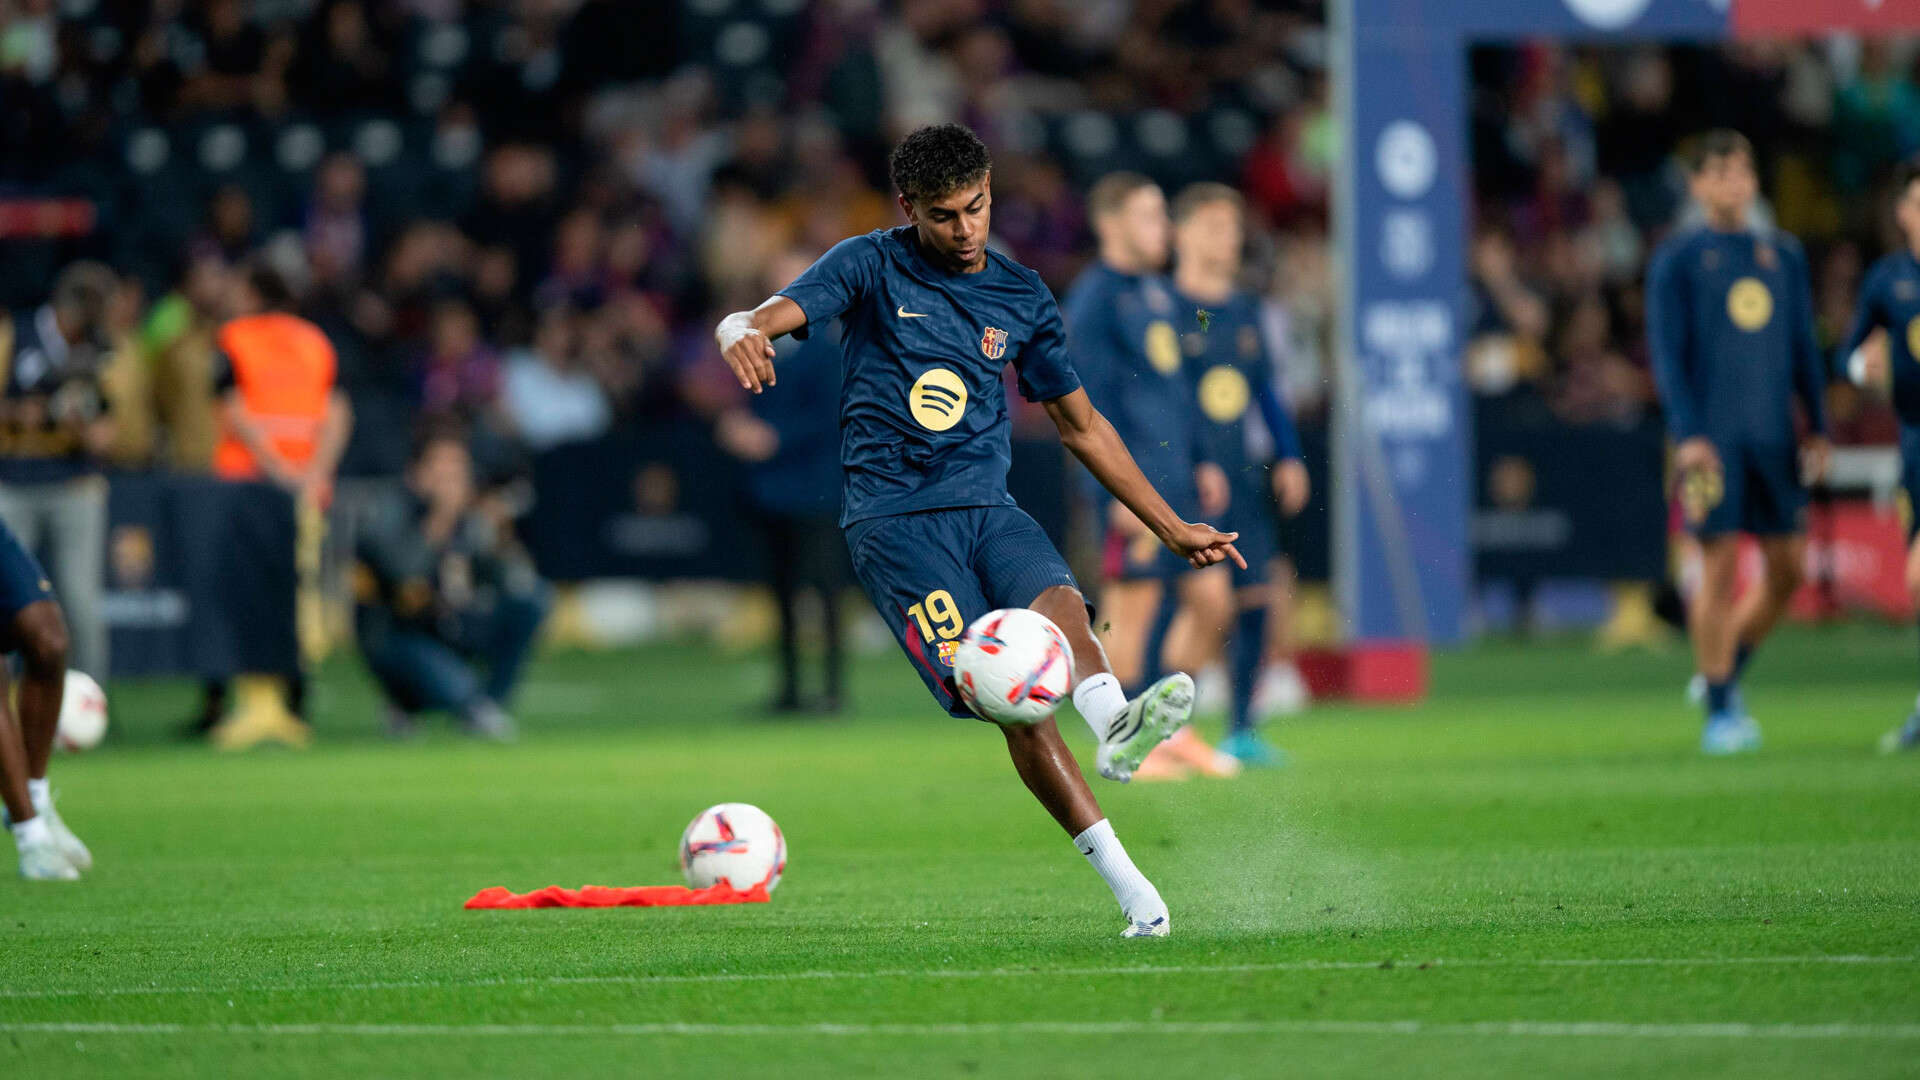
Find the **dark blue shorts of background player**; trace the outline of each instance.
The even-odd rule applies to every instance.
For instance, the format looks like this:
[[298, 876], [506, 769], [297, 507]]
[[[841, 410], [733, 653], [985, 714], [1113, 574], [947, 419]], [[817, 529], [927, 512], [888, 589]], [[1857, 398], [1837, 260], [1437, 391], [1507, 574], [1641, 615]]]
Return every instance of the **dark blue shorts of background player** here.
[[1015, 507], [996, 506], [932, 511], [872, 518], [852, 524], [845, 532], [857, 578], [937, 702], [951, 715], [964, 718], [974, 715], [958, 698], [952, 683], [952, 651], [968, 624], [990, 610], [1028, 606], [1046, 590], [1055, 586], [1078, 587], [1072, 574], [1046, 534], [1029, 515]]
[[1704, 538], [1740, 533], [1763, 537], [1795, 535], [1806, 532], [1805, 515], [1809, 495], [1800, 477], [1799, 451], [1791, 444], [1766, 445], [1715, 443], [1722, 467], [1718, 499], [1706, 506], [1704, 514], [1687, 514], [1689, 529], [1696, 536]]

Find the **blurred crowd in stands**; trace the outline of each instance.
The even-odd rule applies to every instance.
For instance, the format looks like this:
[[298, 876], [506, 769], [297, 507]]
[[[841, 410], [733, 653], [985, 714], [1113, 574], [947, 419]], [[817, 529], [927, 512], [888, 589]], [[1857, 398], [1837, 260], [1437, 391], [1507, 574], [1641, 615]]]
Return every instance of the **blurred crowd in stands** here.
[[[1726, 46], [1598, 47], [1541, 44], [1477, 49], [1473, 57], [1473, 145], [1478, 216], [1471, 255], [1468, 378], [1486, 406], [1576, 423], [1631, 424], [1658, 408], [1646, 356], [1641, 285], [1646, 258], [1665, 233], [1688, 218], [1684, 173], [1673, 151], [1691, 135], [1719, 126], [1747, 132], [1759, 150], [1765, 216], [1804, 241], [1812, 263], [1819, 337], [1828, 350], [1845, 334], [1865, 267], [1899, 243], [1888, 208], [1893, 166], [1920, 150], [1920, 39], [1866, 39], [1836, 35], [1815, 42], [1755, 41]], [[1863, 398], [1842, 382], [1830, 388], [1830, 411], [1842, 442], [1891, 442], [1895, 431], [1890, 409]]]
[[237, 266], [263, 258], [296, 285], [300, 309], [333, 339], [357, 421], [342, 476], [398, 476], [421, 425], [464, 424], [484, 477], [512, 476], [527, 454], [634, 422], [718, 415], [738, 393], [713, 359], [710, 330], [717, 314], [756, 302], [776, 261], [899, 220], [885, 184], [884, 153], [897, 136], [924, 122], [958, 118], [975, 126], [995, 149], [995, 238], [1061, 290], [1091, 251], [1081, 198], [1091, 179], [1124, 163], [1174, 186], [1199, 178], [1237, 181], [1258, 223], [1249, 273], [1271, 299], [1268, 328], [1286, 359], [1291, 400], [1309, 410], [1323, 399], [1329, 290], [1325, 191], [1335, 148], [1325, 72], [1324, 12], [1318, 0], [820, 0], [394, 0], [0, 0], [0, 301], [16, 311], [40, 304], [57, 268], [79, 255], [100, 258], [124, 275], [109, 318], [118, 349], [107, 383], [120, 422], [113, 455], [121, 465], [203, 470], [214, 439], [210, 344]]

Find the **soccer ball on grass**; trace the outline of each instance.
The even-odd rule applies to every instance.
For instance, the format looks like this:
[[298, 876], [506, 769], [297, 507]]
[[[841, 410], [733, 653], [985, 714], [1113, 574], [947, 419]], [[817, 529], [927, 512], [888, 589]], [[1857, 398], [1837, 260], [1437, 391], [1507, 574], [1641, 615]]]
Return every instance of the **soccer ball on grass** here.
[[735, 889], [743, 892], [763, 883], [770, 893], [779, 883], [786, 863], [786, 846], [783, 834], [772, 818], [759, 808], [745, 803], [720, 803], [701, 812], [684, 830], [679, 849], [680, 865], [689, 887], [702, 890], [725, 880]]

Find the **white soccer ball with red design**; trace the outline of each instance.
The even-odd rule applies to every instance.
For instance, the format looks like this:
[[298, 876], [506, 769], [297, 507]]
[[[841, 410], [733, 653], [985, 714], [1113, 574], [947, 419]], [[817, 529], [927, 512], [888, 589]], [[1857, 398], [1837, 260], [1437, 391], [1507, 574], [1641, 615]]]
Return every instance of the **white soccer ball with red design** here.
[[770, 893], [780, 881], [786, 862], [786, 845], [780, 827], [763, 810], [746, 803], [722, 803], [702, 811], [684, 830], [679, 849], [680, 865], [688, 885], [696, 889], [708, 888], [724, 880], [741, 892], [763, 884]]
[[1064, 634], [1049, 618], [1028, 608], [994, 610], [971, 623], [960, 640], [953, 656], [954, 677], [962, 700], [980, 717], [1001, 724], [1033, 724], [1047, 719], [1067, 696], [1072, 685], [1073, 656]]
[[63, 751], [78, 752], [92, 749], [102, 743], [108, 727], [107, 697], [95, 680], [83, 672], [69, 669], [66, 674], [61, 710], [57, 722], [55, 745]]

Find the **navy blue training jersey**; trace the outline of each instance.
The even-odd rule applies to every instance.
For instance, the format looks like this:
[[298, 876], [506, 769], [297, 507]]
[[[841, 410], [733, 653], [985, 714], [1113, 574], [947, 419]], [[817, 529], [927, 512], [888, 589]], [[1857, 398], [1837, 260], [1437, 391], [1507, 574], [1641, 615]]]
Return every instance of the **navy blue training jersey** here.
[[1807, 260], [1798, 242], [1786, 233], [1723, 232], [1704, 227], [1681, 232], [1663, 243], [1650, 263], [1647, 284], [1646, 317], [1652, 365], [1672, 436], [1678, 441], [1704, 434], [1722, 446], [1790, 446], [1796, 438], [1791, 403], [1799, 396], [1814, 432], [1826, 432], [1824, 401], [1825, 366], [1815, 341]]
[[1202, 452], [1177, 329], [1193, 316], [1159, 276], [1126, 274], [1097, 262], [1081, 273], [1067, 294], [1064, 310], [1091, 402], [1110, 421], [1149, 481], [1181, 516], [1192, 520], [1198, 509], [1193, 470]]
[[989, 249], [985, 270], [971, 274], [950, 272], [921, 255], [912, 225], [842, 240], [779, 293], [799, 304], [810, 325], [842, 317], [845, 366], [840, 404], [841, 461], [846, 473], [841, 525], [876, 517], [935, 509], [1014, 505], [1005, 483], [1011, 462], [1010, 427], [1001, 374], [1010, 361], [1018, 371], [1021, 393], [1030, 401], [1051, 401], [1079, 389], [1057, 304], [1036, 273]]
[[1255, 296], [1237, 291], [1224, 302], [1215, 306], [1181, 295], [1178, 300], [1188, 316], [1180, 338], [1191, 392], [1198, 409], [1199, 441], [1207, 459], [1221, 466], [1233, 479], [1255, 471], [1263, 474], [1268, 461], [1254, 461], [1248, 453], [1246, 421], [1250, 409], [1258, 408], [1272, 438], [1275, 459], [1300, 457], [1298, 433], [1274, 390], [1275, 372], [1260, 326], [1259, 302]]
[[1920, 261], [1908, 250], [1883, 256], [1870, 270], [1861, 289], [1856, 316], [1838, 357], [1844, 363], [1877, 326], [1888, 330], [1894, 406], [1903, 424], [1920, 425]]

